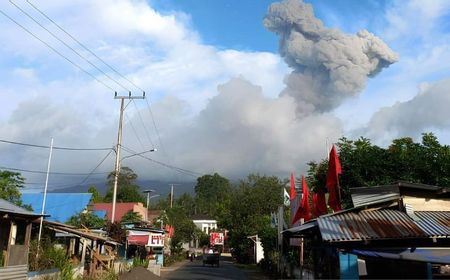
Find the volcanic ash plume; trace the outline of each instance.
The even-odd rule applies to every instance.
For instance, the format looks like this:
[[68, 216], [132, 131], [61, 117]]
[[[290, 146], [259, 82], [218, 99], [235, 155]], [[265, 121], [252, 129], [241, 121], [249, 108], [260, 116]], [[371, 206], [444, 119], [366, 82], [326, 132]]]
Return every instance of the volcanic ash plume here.
[[297, 102], [297, 114], [303, 115], [315, 112], [324, 112], [332, 110], [340, 104], [343, 99], [349, 96], [353, 96], [363, 89], [367, 78], [375, 75], [384, 68], [397, 61], [397, 56], [382, 40], [366, 30], [359, 31], [356, 35], [346, 34], [336, 29], [325, 28], [320, 20], [314, 16], [312, 6], [304, 3], [300, 0], [287, 0], [271, 5], [264, 20], [264, 26], [280, 36], [280, 52], [290, 67], [295, 69], [285, 80], [286, 87], [281, 94], [292, 96]]

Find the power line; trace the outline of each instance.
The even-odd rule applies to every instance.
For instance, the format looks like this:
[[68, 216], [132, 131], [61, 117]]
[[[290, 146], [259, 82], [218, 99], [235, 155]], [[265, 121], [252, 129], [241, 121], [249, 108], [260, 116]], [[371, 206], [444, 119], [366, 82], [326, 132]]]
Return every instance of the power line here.
[[192, 171], [174, 166], [172, 165], [161, 162], [145, 156], [130, 149], [123, 146], [122, 147], [123, 149], [130, 153], [137, 154], [135, 155], [150, 161], [168, 168], [176, 171], [183, 174], [191, 176], [196, 177], [203, 174], [193, 171]]
[[99, 168], [112, 152], [114, 150], [110, 150], [107, 154], [96, 166], [83, 180], [78, 184], [81, 185], [87, 181], [90, 176], [94, 174], [94, 173], [97, 169], [98, 168]]
[[[81, 176], [90, 175], [97, 174], [95, 175], [104, 174], [108, 174], [109, 172], [88, 173], [74, 173], [56, 172], [49, 172], [49, 174], [56, 175], [75, 176]], [[9, 167], [0, 166], [0, 169], [15, 171], [17, 171], [29, 173], [43, 174], [47, 174], [47, 172], [45, 171], [32, 170], [24, 169]]]
[[[81, 148], [63, 147], [53, 147], [53, 149], [60, 150], [80, 151], [102, 151], [113, 150], [113, 148]], [[51, 147], [49, 146], [41, 145], [25, 143], [12, 141], [1, 139], [0, 138], [0, 142], [3, 143], [18, 145], [32, 147], [49, 149]]]
[[63, 32], [73, 40], [76, 42], [84, 49], [99, 60], [106, 66], [118, 75], [127, 81], [132, 85], [143, 92], [145, 92], [145, 91], [119, 72], [113, 67], [97, 55], [82, 43], [64, 29], [53, 20], [45, 13], [33, 4], [28, 0], [26, 2], [30, 5], [37, 11], [47, 19], [51, 22]]
[[116, 91], [114, 89], [105, 83], [83, 68], [65, 56], [53, 47], [43, 40], [39, 38], [39, 37], [22, 25], [15, 20], [3, 11], [1, 9], [0, 12], [2, 14], [13, 22], [20, 27], [29, 34], [49, 48], [54, 52], [63, 58], [77, 68], [85, 73], [104, 86], [112, 91]]
[[143, 149], [145, 150], [145, 146], [144, 146], [142, 141], [141, 140], [141, 139], [138, 134], [131, 120], [128, 116], [129, 115], [125, 114], [125, 117], [130, 125], [138, 141], [142, 148]]
[[129, 93], [129, 89], [125, 87], [120, 83], [118, 82], [94, 64], [88, 59], [86, 58], [81, 54], [65, 42], [52, 32], [40, 23], [32, 16], [25, 11], [11, 0], [8, 1], [34, 22], [49, 33], [53, 37], [63, 44], [72, 51], [85, 61], [104, 75], [109, 79]]
[[148, 130], [147, 127], [144, 122], [141, 114], [137, 106], [135, 101], [133, 100], [132, 100], [139, 117], [140, 120], [143, 126], [146, 133], [146, 135], [152, 146], [154, 146], [154, 144], [151, 138]]
[[165, 149], [160, 137], [159, 131], [156, 124], [151, 108], [149, 103], [147, 99], [145, 99], [149, 113], [151, 117], [153, 125], [155, 129], [156, 135], [157, 133], [158, 140], [164, 154], [167, 156]]

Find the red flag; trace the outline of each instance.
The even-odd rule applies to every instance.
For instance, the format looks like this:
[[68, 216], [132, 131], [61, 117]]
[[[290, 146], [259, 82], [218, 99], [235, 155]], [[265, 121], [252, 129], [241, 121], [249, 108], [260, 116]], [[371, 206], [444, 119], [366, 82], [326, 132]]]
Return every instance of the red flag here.
[[296, 211], [293, 221], [293, 223], [294, 223], [302, 218], [306, 221], [310, 219], [309, 198], [309, 191], [304, 176], [302, 176], [302, 198], [299, 206]]
[[295, 178], [293, 173], [291, 173], [290, 182], [290, 201], [294, 200], [295, 199], [297, 195], [295, 187]]
[[329, 194], [328, 205], [335, 211], [341, 211], [340, 191], [339, 180], [338, 176], [342, 173], [341, 165], [334, 145], [333, 145], [329, 156], [328, 171], [327, 173], [326, 184]]
[[313, 194], [313, 215], [316, 217], [318, 217], [322, 215], [327, 214], [327, 209], [325, 199], [325, 195], [323, 191], [320, 190], [314, 193]]

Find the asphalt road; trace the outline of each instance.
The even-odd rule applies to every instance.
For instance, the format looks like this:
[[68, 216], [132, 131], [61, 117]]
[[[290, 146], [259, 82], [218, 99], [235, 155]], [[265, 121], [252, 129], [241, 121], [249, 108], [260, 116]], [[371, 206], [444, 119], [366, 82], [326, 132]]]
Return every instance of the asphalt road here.
[[220, 267], [208, 265], [203, 266], [201, 256], [192, 262], [186, 261], [177, 267], [174, 267], [172, 271], [169, 266], [168, 270], [161, 270], [161, 279], [168, 280], [183, 280], [187, 279], [206, 280], [214, 280], [237, 279], [235, 280], [247, 279], [246, 274], [241, 270], [237, 268], [233, 265], [231, 257], [227, 257], [221, 256], [220, 263]]

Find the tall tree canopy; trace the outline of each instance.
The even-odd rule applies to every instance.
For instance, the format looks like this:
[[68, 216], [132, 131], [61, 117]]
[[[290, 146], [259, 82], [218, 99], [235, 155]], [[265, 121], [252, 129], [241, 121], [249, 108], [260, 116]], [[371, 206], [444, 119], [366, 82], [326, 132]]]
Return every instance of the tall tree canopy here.
[[19, 206], [22, 206], [21, 196], [20, 189], [24, 187], [24, 179], [20, 173], [7, 171], [0, 171], [0, 198], [4, 199]]
[[[133, 170], [127, 167], [122, 167], [118, 177], [118, 182], [116, 202], [141, 202], [145, 204], [145, 200], [142, 194], [141, 194], [139, 186], [135, 182], [138, 176], [134, 172]], [[109, 188], [104, 198], [104, 202], [112, 202], [113, 198], [113, 192], [114, 180], [115, 172], [111, 172], [107, 177]]]
[[[446, 145], [441, 145], [433, 134], [429, 133], [424, 133], [420, 142], [414, 142], [412, 138], [406, 137], [393, 140], [390, 146], [386, 148], [380, 147], [371, 143], [369, 139], [364, 138], [360, 138], [356, 140], [350, 140], [346, 138], [341, 138], [337, 144], [342, 167], [342, 174], [340, 177], [340, 183], [343, 193], [344, 206], [348, 207], [352, 205], [349, 192], [350, 188], [388, 184], [399, 180], [442, 186], [450, 186], [450, 147]], [[325, 184], [327, 168], [327, 160], [323, 160], [319, 163], [309, 162], [308, 180], [310, 185], [313, 189], [318, 188], [322, 188]]]
[[217, 172], [212, 175], [206, 175], [202, 176], [197, 179], [197, 183], [195, 187], [195, 196], [196, 212], [199, 213], [206, 214], [211, 217], [216, 219], [223, 216], [229, 205], [231, 192], [231, 187], [230, 183], [228, 179], [219, 175]]

